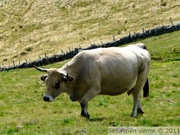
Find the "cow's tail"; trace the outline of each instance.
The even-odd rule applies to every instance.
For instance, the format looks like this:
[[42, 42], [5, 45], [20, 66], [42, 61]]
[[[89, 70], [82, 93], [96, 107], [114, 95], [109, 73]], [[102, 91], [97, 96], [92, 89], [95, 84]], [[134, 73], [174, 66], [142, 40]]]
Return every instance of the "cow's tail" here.
[[144, 91], [143, 96], [146, 97], [149, 95], [149, 83], [148, 79], [147, 79], [145, 84], [143, 88], [143, 93]]

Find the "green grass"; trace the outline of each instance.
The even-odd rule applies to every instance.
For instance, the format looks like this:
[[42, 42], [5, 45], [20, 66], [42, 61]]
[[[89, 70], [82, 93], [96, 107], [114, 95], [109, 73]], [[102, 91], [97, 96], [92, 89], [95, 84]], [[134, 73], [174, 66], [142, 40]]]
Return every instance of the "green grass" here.
[[[7, 72], [0, 72], [0, 126], [0, 134], [38, 135], [41, 134], [45, 135], [54, 134], [66, 134], [64, 135], [73, 134], [108, 134], [108, 126], [180, 126], [180, 104], [179, 100], [180, 94], [180, 60], [179, 62], [180, 54], [180, 46], [179, 44], [180, 40], [179, 36], [180, 32], [175, 32], [159, 36], [150, 38], [140, 41], [146, 44], [152, 56], [152, 60], [151, 69], [149, 77], [150, 87], [150, 95], [146, 98], [142, 98], [142, 105], [145, 113], [137, 118], [133, 118], [129, 117], [132, 107], [132, 97], [125, 94], [113, 97], [114, 96], [98, 96], [89, 102], [89, 112], [91, 116], [91, 120], [88, 120], [80, 116], [81, 109], [78, 102], [72, 102], [66, 94], [60, 95], [54, 102], [50, 103], [45, 102], [41, 99], [45, 91], [45, 84], [38, 78], [43, 74], [32, 68], [12, 70]], [[56, 64], [45, 66], [48, 67], [60, 67], [68, 61], [64, 61]]]

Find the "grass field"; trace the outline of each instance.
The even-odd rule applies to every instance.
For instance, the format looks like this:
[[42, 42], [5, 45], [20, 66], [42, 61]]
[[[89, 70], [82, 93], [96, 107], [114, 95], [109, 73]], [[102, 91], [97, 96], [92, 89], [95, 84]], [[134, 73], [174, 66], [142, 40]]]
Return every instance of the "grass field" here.
[[[64, 135], [75, 134], [107, 134], [108, 127], [113, 126], [180, 126], [180, 104], [179, 100], [180, 94], [180, 40], [180, 31], [150, 38], [140, 41], [146, 44], [152, 56], [151, 70], [149, 75], [150, 89], [150, 95], [146, 98], [142, 98], [142, 105], [145, 113], [141, 116], [134, 118], [129, 117], [132, 107], [132, 97], [125, 94], [113, 97], [109, 96], [98, 96], [89, 102], [89, 112], [91, 116], [90, 120], [80, 117], [80, 108], [79, 103], [70, 101], [69, 97], [65, 94], [61, 95], [52, 103], [47, 103], [42, 100], [42, 96], [45, 91], [45, 84], [38, 78], [43, 74], [32, 68], [12, 70], [7, 72], [0, 72], [0, 134], [5, 135], [5, 134], [32, 135], [49, 135], [66, 134]], [[46, 66], [47, 67], [61, 67], [66, 61], [47, 66]]]
[[[158, 36], [139, 41], [145, 43], [152, 56], [151, 70], [149, 75], [150, 87], [150, 94], [148, 98], [142, 98], [142, 105], [145, 113], [137, 118], [133, 118], [129, 117], [132, 109], [132, 97], [125, 94], [113, 97], [109, 96], [98, 96], [89, 102], [89, 112], [91, 116], [90, 120], [80, 117], [81, 109], [78, 102], [72, 102], [66, 94], [61, 95], [52, 103], [47, 103], [42, 100], [42, 96], [45, 91], [45, 84], [38, 78], [43, 74], [33, 69], [19, 69], [6, 72], [0, 72], [0, 134], [5, 135], [10, 135], [14, 134], [23, 135], [64, 135], [107, 134], [108, 127], [127, 126], [180, 126], [180, 103], [179, 101], [180, 93], [180, 31]], [[14, 61], [19, 63], [25, 60], [36, 60], [40, 54], [44, 56], [44, 52], [48, 55], [59, 53], [63, 50], [81, 45], [82, 46], [88, 46], [92, 43], [97, 43], [111, 41], [113, 35], [116, 39], [133, 32], [137, 32], [158, 26], [170, 24], [170, 17], [177, 24], [180, 20], [180, 0], [153, 0], [149, 1], [141, 0], [136, 1], [132, 0], [72, 0], [50, 0], [46, 1], [42, 0], [0, 0], [0, 64], [9, 65]], [[47, 67], [60, 67], [69, 60], [46, 66]]]

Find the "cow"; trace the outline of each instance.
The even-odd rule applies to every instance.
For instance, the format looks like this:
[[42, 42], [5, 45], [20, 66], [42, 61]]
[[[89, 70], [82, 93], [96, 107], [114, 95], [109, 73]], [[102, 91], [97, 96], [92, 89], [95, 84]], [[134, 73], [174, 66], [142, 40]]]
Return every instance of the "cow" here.
[[133, 108], [130, 117], [137, 117], [138, 114], [143, 114], [143, 112], [140, 101], [141, 94], [140, 93], [144, 87], [144, 96], [148, 96], [149, 91], [148, 76], [150, 68], [150, 64], [151, 58], [150, 54], [143, 43], [137, 43], [123, 47], [119, 47], [99, 48], [91, 50], [84, 50], [80, 52], [75, 56], [67, 63], [59, 69], [55, 68], [46, 69], [38, 67], [34, 65], [36, 69], [43, 72], [47, 72], [48, 74], [41, 76], [41, 80], [45, 82], [47, 88], [43, 98], [44, 101], [51, 102], [58, 96], [63, 93], [67, 93], [72, 101], [79, 101], [81, 108], [81, 116], [85, 117], [90, 118], [88, 111], [88, 102], [93, 98], [98, 95], [118, 95], [127, 92], [129, 96], [131, 93], [133, 97]]

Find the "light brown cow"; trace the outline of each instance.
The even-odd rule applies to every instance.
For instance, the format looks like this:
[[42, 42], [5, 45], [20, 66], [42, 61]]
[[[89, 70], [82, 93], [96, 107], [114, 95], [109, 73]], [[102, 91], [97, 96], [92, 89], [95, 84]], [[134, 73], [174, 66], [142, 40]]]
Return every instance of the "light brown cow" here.
[[140, 97], [140, 91], [146, 86], [144, 90], [146, 96], [148, 93], [148, 84], [144, 84], [149, 82], [147, 80], [150, 67], [150, 55], [143, 43], [139, 44], [131, 45], [124, 47], [119, 48], [115, 47], [94, 49], [95, 50], [88, 50], [82, 51], [75, 56], [72, 60], [59, 69], [55, 69], [53, 68], [49, 69], [45, 69], [34, 66], [39, 70], [49, 73], [41, 77], [41, 80], [45, 81], [47, 88], [46, 92], [43, 97], [44, 101], [52, 102], [56, 97], [62, 93], [67, 93], [72, 101], [79, 101], [82, 108], [81, 115], [89, 118], [90, 116], [87, 111], [88, 107], [88, 102], [97, 95], [101, 94], [106, 95], [118, 95], [126, 92], [133, 95], [133, 103], [134, 103], [131, 115], [132, 117], [136, 117], [138, 113], [143, 113], [141, 108]]

